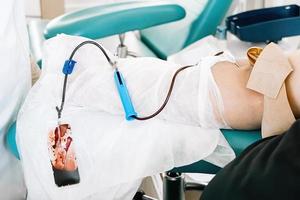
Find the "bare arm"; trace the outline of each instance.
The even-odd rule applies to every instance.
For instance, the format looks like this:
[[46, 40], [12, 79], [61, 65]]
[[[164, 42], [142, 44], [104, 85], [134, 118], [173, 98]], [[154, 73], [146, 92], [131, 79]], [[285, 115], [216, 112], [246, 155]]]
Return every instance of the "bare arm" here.
[[289, 60], [292, 65], [294, 69], [293, 73], [291, 73], [287, 80], [286, 84], [288, 97], [291, 107], [296, 118], [300, 118], [300, 50], [298, 50], [289, 55]]
[[246, 62], [239, 63], [239, 67], [232, 63], [228, 62], [220, 62], [215, 65], [212, 69], [212, 73], [219, 88], [223, 99], [224, 107], [224, 113], [226, 122], [234, 129], [255, 129], [260, 127], [261, 123], [263, 107], [263, 97], [262, 95], [251, 90], [246, 88], [247, 81], [248, 81], [251, 70], [250, 65]]
[[[226, 62], [217, 63], [212, 69], [212, 73], [219, 88], [224, 102], [224, 111], [225, 119], [232, 128], [239, 129], [253, 129], [260, 128], [262, 119], [263, 107], [263, 95], [246, 88], [246, 85], [250, 75], [252, 68], [246, 60], [239, 63], [239, 67], [232, 63]], [[288, 77], [286, 81], [288, 99], [296, 119], [300, 117], [300, 92], [299, 88], [300, 84], [300, 50], [299, 50], [289, 55], [290, 62], [293, 66], [294, 70]]]

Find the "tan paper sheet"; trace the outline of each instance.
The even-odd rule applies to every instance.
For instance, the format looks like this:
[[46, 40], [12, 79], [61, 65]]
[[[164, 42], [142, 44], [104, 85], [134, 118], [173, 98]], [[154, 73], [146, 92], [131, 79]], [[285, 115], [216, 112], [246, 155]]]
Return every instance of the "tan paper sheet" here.
[[264, 108], [262, 124], [262, 136], [266, 137], [282, 133], [289, 128], [291, 124], [295, 121], [295, 119], [288, 101], [285, 84], [285, 80], [289, 74], [293, 71], [293, 69], [288, 60], [288, 59], [278, 45], [272, 43], [266, 46], [256, 61], [252, 71], [248, 82], [247, 87], [264, 95]]

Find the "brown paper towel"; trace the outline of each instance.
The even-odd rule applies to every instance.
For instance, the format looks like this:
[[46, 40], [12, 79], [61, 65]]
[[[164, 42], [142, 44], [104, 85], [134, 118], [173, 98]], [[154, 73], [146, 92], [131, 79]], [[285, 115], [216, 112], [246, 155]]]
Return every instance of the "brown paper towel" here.
[[289, 74], [294, 70], [285, 56], [282, 50], [275, 43], [271, 43], [265, 47], [256, 61], [247, 84], [247, 88], [251, 89], [260, 93], [264, 95], [264, 107], [262, 123], [262, 136], [266, 137], [282, 133], [288, 129], [295, 119], [288, 101], [285, 84], [285, 80]]

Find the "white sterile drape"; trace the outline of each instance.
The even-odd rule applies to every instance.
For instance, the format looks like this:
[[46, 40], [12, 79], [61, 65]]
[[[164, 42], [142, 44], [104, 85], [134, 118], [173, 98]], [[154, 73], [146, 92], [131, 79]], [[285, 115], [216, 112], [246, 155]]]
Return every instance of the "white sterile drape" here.
[[[30, 199], [37, 197], [41, 199], [131, 199], [138, 187], [141, 178], [169, 170], [174, 167], [189, 164], [209, 156], [209, 161], [221, 166], [230, 161], [234, 155], [227, 143], [222, 139], [218, 127], [200, 123], [204, 113], [199, 113], [201, 98], [208, 98], [201, 95], [199, 77], [201, 73], [201, 67], [191, 68], [181, 73], [177, 80], [169, 103], [161, 114], [149, 121], [126, 121], [123, 112], [122, 106], [113, 79], [113, 70], [99, 49], [89, 44], [83, 47], [76, 52], [74, 59], [77, 63], [73, 72], [68, 79], [65, 107], [62, 113], [62, 122], [70, 124], [72, 130], [80, 177], [80, 183], [71, 186], [59, 187], [55, 185], [47, 148], [48, 133], [55, 125], [57, 118], [55, 107], [60, 105], [64, 75], [62, 71], [63, 63], [70, 55], [74, 47], [86, 39], [81, 37], [60, 35], [45, 42], [42, 74], [40, 78], [31, 90], [19, 114], [17, 128], [17, 141], [20, 152]], [[163, 102], [173, 74], [179, 66], [175, 64], [154, 58], [133, 58], [118, 60], [118, 67], [124, 77], [137, 112], [141, 116], [149, 114], [156, 110]], [[215, 158], [213, 152], [218, 149]]]

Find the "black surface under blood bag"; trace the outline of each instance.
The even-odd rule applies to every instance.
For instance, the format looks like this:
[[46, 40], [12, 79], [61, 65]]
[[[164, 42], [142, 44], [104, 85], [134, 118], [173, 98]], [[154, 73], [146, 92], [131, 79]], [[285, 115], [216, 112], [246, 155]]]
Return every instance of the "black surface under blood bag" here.
[[76, 184], [80, 182], [80, 178], [74, 148], [72, 135], [71, 128], [69, 124], [60, 124], [55, 129], [50, 131], [48, 135], [48, 148], [50, 157], [50, 161], [52, 166], [54, 176], [55, 184], [60, 187], [61, 186]]

